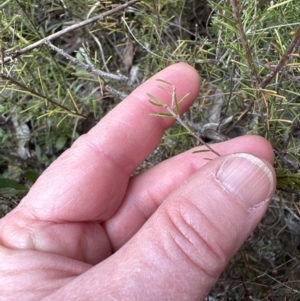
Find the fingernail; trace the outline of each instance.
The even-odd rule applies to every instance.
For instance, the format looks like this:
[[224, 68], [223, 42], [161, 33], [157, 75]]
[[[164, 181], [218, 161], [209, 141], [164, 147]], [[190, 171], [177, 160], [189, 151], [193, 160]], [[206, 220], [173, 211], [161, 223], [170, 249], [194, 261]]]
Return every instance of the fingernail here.
[[217, 173], [217, 177], [221, 183], [222, 186], [230, 193], [235, 196], [238, 201], [245, 204], [250, 209], [255, 207], [261, 203], [267, 201], [272, 195], [274, 189], [275, 181], [273, 174], [269, 167], [260, 159], [250, 154], [234, 154], [227, 159], [222, 165]]

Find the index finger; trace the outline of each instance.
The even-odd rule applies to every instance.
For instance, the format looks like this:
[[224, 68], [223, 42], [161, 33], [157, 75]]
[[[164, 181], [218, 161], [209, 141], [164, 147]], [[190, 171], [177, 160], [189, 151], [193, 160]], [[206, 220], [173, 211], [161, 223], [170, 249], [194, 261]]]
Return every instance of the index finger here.
[[186, 64], [180, 63], [171, 66], [158, 73], [139, 87], [95, 126], [89, 133], [79, 138], [70, 149], [63, 153], [41, 176], [20, 205], [26, 205], [26, 210], [39, 219], [55, 222], [69, 221], [106, 220], [113, 214], [120, 204], [125, 194], [131, 173], [149, 154], [159, 142], [165, 130], [176, 121], [172, 118], [159, 118], [150, 116], [150, 113], [161, 112], [162, 108], [153, 106], [150, 102], [146, 93], [151, 93], [170, 106], [171, 97], [159, 88], [157, 79], [162, 79], [172, 83], [177, 89], [177, 94], [180, 100], [185, 94], [190, 93], [180, 107], [180, 113], [184, 112], [192, 103], [198, 94], [200, 81], [198, 74], [192, 67]]

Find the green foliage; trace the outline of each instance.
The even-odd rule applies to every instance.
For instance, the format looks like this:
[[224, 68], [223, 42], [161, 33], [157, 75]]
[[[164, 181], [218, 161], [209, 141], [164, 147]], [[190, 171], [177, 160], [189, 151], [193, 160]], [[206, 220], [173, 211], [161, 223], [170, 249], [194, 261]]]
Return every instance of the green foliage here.
[[[272, 6], [268, 4], [258, 6], [256, 1], [244, 1], [240, 20], [246, 37], [246, 42], [250, 50], [250, 56], [246, 51], [238, 24], [237, 18], [232, 18], [233, 12], [229, 0], [221, 5], [215, 2], [211, 2], [217, 8], [213, 20], [212, 26], [219, 44], [211, 44], [210, 52], [218, 54], [216, 58], [217, 63], [223, 71], [222, 77], [217, 73], [211, 75], [217, 80], [214, 82], [223, 81], [219, 85], [224, 92], [230, 93], [231, 97], [228, 101], [229, 112], [234, 112], [240, 116], [248, 109], [247, 120], [248, 133], [258, 134], [268, 139], [273, 146], [276, 154], [276, 161], [277, 171], [281, 174], [278, 178], [279, 189], [284, 189], [285, 185], [292, 186], [295, 191], [300, 191], [299, 181], [290, 182], [294, 177], [291, 169], [287, 172], [282, 172], [290, 162], [289, 158], [293, 156], [294, 170], [299, 166], [299, 151], [295, 150], [300, 147], [297, 142], [298, 136], [295, 129], [298, 125], [299, 107], [298, 103], [299, 87], [298, 82], [299, 68], [297, 49], [293, 49], [287, 61], [269, 84], [263, 86], [267, 79], [278, 65], [287, 50], [288, 46], [295, 37], [298, 24], [299, 7], [292, 1], [279, 1]], [[255, 127], [253, 127], [253, 120], [257, 118]]]
[[15, 190], [28, 192], [28, 188], [25, 186], [16, 181], [11, 179], [1, 178], [0, 179], [0, 193], [6, 193], [8, 189], [9, 190], [11, 189]]

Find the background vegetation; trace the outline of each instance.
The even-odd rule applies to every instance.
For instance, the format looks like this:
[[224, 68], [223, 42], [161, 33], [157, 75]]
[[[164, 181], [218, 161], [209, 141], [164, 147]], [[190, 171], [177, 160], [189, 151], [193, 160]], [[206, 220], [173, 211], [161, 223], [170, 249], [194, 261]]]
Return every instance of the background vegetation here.
[[[141, 0], [127, 7], [117, 8], [127, 1], [17, 0], [7, 0], [0, 3], [0, 208], [2, 216], [13, 208], [45, 168], [73, 143], [78, 136], [85, 133], [137, 86], [156, 72], [176, 61], [184, 61], [194, 66], [202, 77], [201, 93], [192, 108], [185, 114], [184, 119], [206, 142], [213, 142], [249, 133], [259, 134], [269, 140], [273, 146], [276, 157], [275, 165], [278, 178], [278, 190], [267, 214], [261, 224], [230, 263], [207, 299], [212, 300], [299, 300], [300, 258], [300, 212], [299, 137], [300, 75], [299, 69], [300, 7], [295, 0], [282, 1], [228, 0], [215, 1], [185, 0]], [[137, 171], [141, 171], [167, 158], [192, 147], [199, 143], [177, 124], [164, 135], [161, 143]], [[101, 14], [107, 14], [105, 18], [96, 18]], [[95, 18], [85, 24], [79, 22]]]

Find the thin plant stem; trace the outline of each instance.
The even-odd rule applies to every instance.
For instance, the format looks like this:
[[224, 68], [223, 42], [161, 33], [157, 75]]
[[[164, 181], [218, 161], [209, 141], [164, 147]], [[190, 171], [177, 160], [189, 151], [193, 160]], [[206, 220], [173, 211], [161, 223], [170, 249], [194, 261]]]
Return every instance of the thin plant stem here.
[[188, 125], [183, 122], [179, 115], [175, 114], [174, 110], [172, 110], [169, 106], [165, 105], [164, 104], [164, 108], [177, 120], [179, 124], [185, 128], [191, 136], [192, 136], [199, 142], [203, 145], [204, 145], [212, 152], [219, 157], [219, 156], [222, 156], [216, 151], [199, 136], [192, 131]]
[[0, 78], [2, 78], [21, 88], [25, 91], [26, 91], [35, 96], [39, 98], [43, 99], [64, 110], [68, 112], [72, 115], [77, 116], [83, 118], [85, 118], [85, 116], [81, 114], [78, 110], [74, 111], [71, 110], [65, 106], [58, 103], [45, 95], [35, 91], [29, 88], [23, 84], [19, 82], [10, 76], [2, 73], [0, 73]]
[[[258, 75], [257, 71], [253, 62], [253, 60], [251, 52], [243, 26], [241, 19], [241, 15], [240, 4], [235, 0], [231, 0], [231, 4], [233, 9], [234, 15], [237, 21], [238, 28], [240, 35], [242, 45], [245, 52], [247, 63], [248, 66], [251, 71], [252, 75], [254, 75], [254, 81], [252, 78], [252, 82], [256, 82], [256, 84], [260, 84], [260, 79]], [[254, 84], [253, 87], [255, 86]]]
[[276, 75], [284, 66], [286, 62], [289, 58], [289, 56], [297, 45], [299, 44], [300, 40], [300, 27], [298, 27], [294, 38], [291, 42], [287, 48], [287, 49], [284, 54], [280, 60], [278, 64], [271, 74], [260, 84], [260, 88], [263, 89], [265, 89], [270, 83]]
[[85, 52], [82, 52], [83, 57], [84, 57], [87, 62], [88, 63], [84, 63], [75, 58], [68, 54], [66, 52], [52, 44], [49, 40], [45, 40], [44, 43], [49, 46], [49, 47], [69, 60], [75, 65], [81, 66], [83, 68], [88, 72], [94, 73], [96, 75], [101, 77], [101, 78], [105, 77], [110, 78], [114, 80], [126, 82], [128, 81], [128, 77], [127, 77], [123, 75], [118, 75], [102, 71], [94, 67], [94, 66], [87, 57], [88, 57]]
[[107, 17], [116, 13], [140, 1], [141, 0], [131, 0], [112, 9], [104, 13], [75, 24], [65, 28], [64, 29], [46, 37], [24, 48], [9, 54], [4, 57], [4, 60], [2, 57], [2, 64], [5, 63], [26, 53], [45, 44], [45, 42], [53, 40], [67, 33], [85, 26], [94, 22], [103, 20]]
[[174, 117], [180, 125], [186, 129], [190, 135], [194, 137], [200, 143], [205, 146], [213, 153], [217, 156], [222, 156], [216, 151], [199, 136], [191, 130], [191, 128], [181, 119], [179, 111], [179, 104], [185, 99], [188, 94], [187, 94], [179, 101], [177, 100], [176, 91], [176, 87], [170, 83], [164, 80], [158, 79], [158, 81], [160, 81], [164, 83], [172, 86], [172, 92], [167, 91], [166, 89], [161, 86], [158, 87], [167, 93], [171, 95], [172, 98], [171, 103], [171, 107], [161, 101], [155, 97], [150, 94], [148, 94], [152, 99], [154, 101], [150, 101], [152, 104], [163, 107], [166, 111], [167, 110], [170, 115], [164, 114], [165, 113], [159, 114], [153, 114], [154, 116], [167, 117]]

